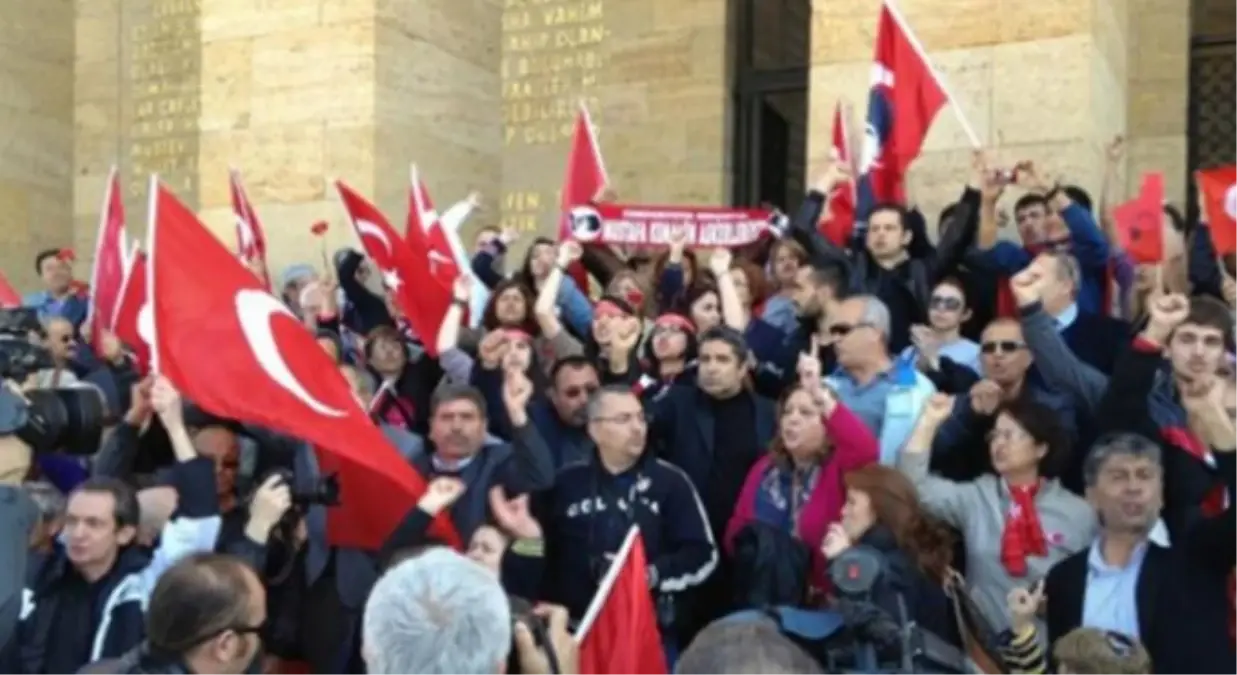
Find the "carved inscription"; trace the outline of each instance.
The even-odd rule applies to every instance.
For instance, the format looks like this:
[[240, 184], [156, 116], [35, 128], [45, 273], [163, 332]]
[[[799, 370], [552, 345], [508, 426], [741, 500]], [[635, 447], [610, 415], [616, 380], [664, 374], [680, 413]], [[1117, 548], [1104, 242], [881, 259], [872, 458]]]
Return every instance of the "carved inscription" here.
[[502, 199], [502, 224], [523, 231], [550, 230], [558, 207], [558, 194], [574, 119], [581, 100], [588, 106], [595, 119], [599, 109], [596, 93], [598, 77], [605, 65], [605, 0], [505, 0], [502, 22], [503, 31], [501, 64], [504, 154], [504, 193]]
[[122, 47], [128, 96], [124, 100], [127, 116], [125, 147], [128, 197], [142, 210], [149, 174], [157, 174], [162, 182], [191, 207], [197, 203], [198, 125], [200, 113], [200, 0], [148, 0], [140, 3], [127, 3], [132, 10], [126, 13], [124, 26], [127, 39]]

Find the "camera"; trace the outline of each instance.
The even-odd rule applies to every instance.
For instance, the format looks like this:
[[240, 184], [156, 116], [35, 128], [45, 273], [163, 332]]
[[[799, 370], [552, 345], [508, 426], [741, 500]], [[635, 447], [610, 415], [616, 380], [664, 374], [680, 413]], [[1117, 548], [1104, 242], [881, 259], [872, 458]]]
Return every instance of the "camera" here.
[[278, 475], [283, 483], [289, 486], [292, 505], [294, 510], [303, 511], [312, 506], [323, 506], [330, 507], [337, 506], [340, 502], [340, 489], [338, 477], [334, 474], [318, 477], [313, 484], [306, 487], [299, 487], [292, 471], [285, 469], [277, 469], [271, 474]]
[[[89, 455], [97, 451], [103, 428], [106, 408], [101, 392], [92, 387], [70, 388], [39, 388], [18, 392], [16, 386], [5, 386], [0, 394], [0, 435], [12, 434], [24, 441], [36, 452], [64, 451], [72, 454]], [[39, 371], [54, 368], [54, 362], [47, 349], [32, 342], [32, 338], [42, 334], [42, 327], [35, 310], [28, 308], [0, 309], [0, 378], [18, 385]]]

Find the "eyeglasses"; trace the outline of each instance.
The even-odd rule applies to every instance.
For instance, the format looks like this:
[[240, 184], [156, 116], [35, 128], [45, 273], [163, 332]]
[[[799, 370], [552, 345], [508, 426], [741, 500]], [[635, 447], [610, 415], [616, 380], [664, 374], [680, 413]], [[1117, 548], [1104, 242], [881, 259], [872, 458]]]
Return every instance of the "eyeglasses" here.
[[1010, 340], [996, 341], [986, 342], [981, 345], [981, 352], [985, 354], [1002, 353], [1013, 353], [1025, 348], [1026, 344], [1025, 342]]
[[611, 416], [600, 416], [592, 418], [595, 421], [611, 422], [616, 424], [623, 425], [630, 424], [636, 421], [647, 424], [648, 420], [648, 415], [642, 411], [640, 412], [632, 412], [622, 413]]
[[957, 311], [962, 309], [963, 305], [962, 299], [954, 297], [942, 296], [935, 296], [930, 299], [929, 305], [930, 309], [935, 309], [945, 311]]
[[872, 327], [872, 323], [863, 322], [854, 324], [836, 323], [829, 326], [828, 332], [832, 337], [839, 338], [844, 338], [855, 330], [866, 327]]
[[1125, 634], [1109, 630], [1104, 632], [1105, 639], [1109, 647], [1118, 658], [1129, 658], [1134, 651], [1136, 646], [1133, 640]]
[[580, 386], [574, 386], [566, 387], [562, 392], [563, 396], [570, 398], [576, 398], [582, 394], [587, 395], [591, 395], [599, 389], [599, 386], [595, 385], [586, 385]]

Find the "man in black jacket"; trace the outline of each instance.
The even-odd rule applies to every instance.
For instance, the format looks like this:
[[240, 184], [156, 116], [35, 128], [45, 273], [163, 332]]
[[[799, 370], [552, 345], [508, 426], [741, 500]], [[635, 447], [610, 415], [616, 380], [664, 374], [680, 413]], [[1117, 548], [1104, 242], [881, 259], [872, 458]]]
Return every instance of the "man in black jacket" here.
[[150, 554], [134, 544], [140, 514], [136, 497], [129, 486], [113, 478], [92, 478], [76, 488], [68, 500], [62, 546], [38, 568], [24, 594], [18, 637], [21, 673], [74, 672], [89, 661], [120, 656], [144, 639], [143, 609], [160, 575], [178, 560], [193, 553], [213, 549], [220, 527], [212, 461], [196, 453], [183, 423], [180, 397], [165, 380], [158, 380], [152, 391], [152, 402], [170, 436], [178, 463], [171, 473], [171, 481], [178, 493], [178, 516], [163, 528], [158, 547]]
[[648, 583], [656, 598], [664, 637], [672, 644], [675, 606], [681, 594], [702, 584], [717, 566], [718, 552], [701, 500], [684, 471], [647, 451], [647, 423], [641, 401], [627, 387], [603, 387], [590, 398], [588, 430], [597, 450], [594, 462], [566, 467], [559, 475], [552, 491], [539, 501], [540, 520], [545, 531], [547, 569], [545, 577], [547, 599], [564, 605], [577, 620], [584, 614], [613, 555], [618, 551], [632, 525], [639, 525], [648, 559]]
[[[1050, 570], [1046, 582], [1048, 643], [1081, 626], [1110, 630], [1138, 639], [1148, 648], [1156, 673], [1216, 673], [1232, 671], [1235, 655], [1226, 631], [1231, 614], [1225, 594], [1226, 579], [1234, 565], [1237, 525], [1231, 505], [1222, 515], [1195, 520], [1167, 549], [1148, 539], [1162, 505], [1163, 473], [1160, 447], [1146, 438], [1131, 434], [1114, 434], [1103, 437], [1091, 450], [1084, 469], [1088, 499], [1098, 510], [1102, 531], [1091, 547], [1059, 562]], [[1209, 424], [1218, 431], [1208, 434], [1221, 474], [1226, 479], [1230, 505], [1234, 495], [1234, 450], [1237, 445], [1232, 424], [1220, 405], [1216, 405]]]

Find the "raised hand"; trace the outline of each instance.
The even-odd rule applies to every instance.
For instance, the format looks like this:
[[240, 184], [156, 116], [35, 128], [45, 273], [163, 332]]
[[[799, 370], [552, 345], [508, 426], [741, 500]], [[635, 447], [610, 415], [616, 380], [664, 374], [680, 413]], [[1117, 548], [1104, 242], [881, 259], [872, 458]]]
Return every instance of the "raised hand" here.
[[1148, 303], [1149, 319], [1146, 331], [1150, 339], [1161, 343], [1165, 342], [1174, 330], [1188, 317], [1190, 308], [1189, 300], [1185, 295], [1177, 293], [1169, 294], [1162, 294], [1154, 292]]
[[255, 538], [265, 538], [291, 507], [291, 491], [283, 476], [279, 474], [274, 474], [267, 477], [256, 491], [249, 506], [249, 522], [246, 529], [252, 528]]
[[489, 331], [478, 344], [478, 353], [483, 367], [491, 370], [497, 368], [502, 362], [510, 346], [509, 338], [500, 330]]
[[151, 397], [151, 392], [154, 380], [152, 375], [147, 377], [131, 386], [131, 396], [129, 408], [124, 417], [124, 421], [131, 426], [141, 428], [148, 422], [154, 412]]
[[517, 539], [542, 539], [543, 532], [540, 523], [531, 514], [529, 507], [529, 494], [524, 494], [509, 499], [503, 486], [495, 486], [490, 489], [489, 496], [490, 509], [498, 525], [505, 531]]
[[955, 403], [954, 397], [946, 394], [938, 393], [934, 393], [926, 402], [921, 414], [921, 421], [935, 425], [939, 425], [949, 418], [953, 411]]
[[1002, 400], [1002, 391], [999, 385], [987, 378], [976, 383], [971, 389], [969, 393], [972, 410], [978, 415], [989, 416], [994, 415]]
[[1035, 619], [1046, 599], [1043, 580], [1035, 584], [1029, 589], [1018, 587], [1011, 589], [1007, 596], [1007, 609], [1011, 622], [1011, 626], [1016, 634], [1023, 633], [1034, 624]]
[[151, 403], [154, 410], [163, 422], [166, 428], [183, 426], [183, 407], [180, 394], [166, 377], [158, 376], [153, 383], [151, 390]]
[[581, 258], [583, 254], [583, 248], [579, 242], [573, 240], [562, 242], [557, 249], [557, 254], [556, 263], [558, 267], [563, 268], [567, 267]]
[[530, 380], [522, 371], [512, 368], [504, 371], [503, 392], [503, 399], [508, 411], [509, 418], [515, 426], [523, 426], [517, 419], [526, 420], [527, 416], [526, 411], [528, 404], [533, 392], [533, 386]]
[[452, 295], [455, 302], [467, 304], [471, 299], [473, 286], [472, 280], [470, 276], [463, 274], [459, 274], [454, 281], [452, 285]]
[[921, 363], [925, 363], [936, 367], [939, 358], [940, 340], [935, 332], [930, 326], [922, 325], [912, 325], [911, 330], [911, 341], [917, 352]]
[[821, 545], [821, 553], [828, 560], [832, 560], [847, 550], [852, 546], [853, 542], [840, 523], [835, 522], [830, 526], [824, 539]]
[[445, 476], [439, 476], [431, 481], [426, 490], [417, 503], [417, 508], [430, 515], [434, 516], [451, 507], [465, 491], [466, 487], [463, 481], [455, 477]]
[[709, 261], [710, 270], [719, 281], [723, 276], [728, 273], [732, 263], [733, 257], [729, 249], [723, 248], [717, 248], [712, 250]]
[[829, 195], [837, 186], [847, 180], [851, 177], [850, 167], [844, 162], [835, 159], [831, 159], [813, 184], [813, 190], [825, 195]]
[[1025, 307], [1042, 300], [1046, 281], [1043, 272], [1032, 263], [1011, 278], [1011, 287], [1016, 300], [1020, 307]]
[[611, 357], [619, 357], [626, 358], [635, 348], [641, 337], [641, 321], [637, 316], [614, 319], [609, 326], [610, 340], [608, 344]]
[[[540, 646], [524, 619], [516, 619], [513, 628], [513, 638], [521, 672], [530, 675], [550, 675], [550, 673], [579, 673], [580, 647], [568, 628], [568, 612], [564, 607], [552, 605], [540, 605], [533, 609], [534, 616], [545, 623], [548, 645]], [[546, 650], [552, 650], [557, 662], [557, 669], [551, 667], [550, 660], [546, 654]]]

